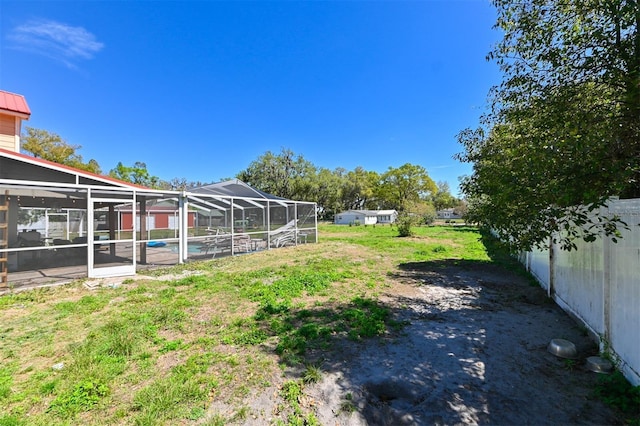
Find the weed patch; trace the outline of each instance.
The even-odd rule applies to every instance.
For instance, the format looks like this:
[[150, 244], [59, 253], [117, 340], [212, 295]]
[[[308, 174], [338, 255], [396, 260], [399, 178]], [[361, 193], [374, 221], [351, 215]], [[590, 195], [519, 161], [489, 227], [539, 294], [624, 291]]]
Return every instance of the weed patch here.
[[[289, 413], [287, 417], [287, 425], [320, 425], [314, 413], [312, 412], [305, 413], [300, 403], [303, 395], [304, 383], [299, 380], [291, 380], [284, 383], [283, 384], [280, 391], [281, 398], [288, 404], [287, 409]], [[276, 424], [283, 424], [285, 423], [279, 422]]]
[[271, 306], [271, 309], [283, 309], [279, 306], [287, 306], [295, 298], [305, 295], [311, 296], [327, 289], [331, 283], [341, 280], [349, 276], [350, 274], [334, 270], [318, 270], [306, 268], [294, 268], [284, 271], [285, 275], [272, 281], [255, 280], [248, 286], [244, 290], [244, 295], [253, 301], [259, 302], [264, 306]]
[[596, 395], [605, 403], [619, 410], [628, 418], [628, 422], [635, 425], [640, 425], [640, 386], [632, 386], [623, 375], [620, 371], [616, 371], [609, 375], [603, 375], [599, 377], [599, 381], [595, 391]]
[[370, 299], [356, 298], [352, 301], [352, 307], [347, 308], [343, 313], [343, 317], [346, 321], [349, 327], [348, 333], [351, 338], [356, 340], [381, 335], [386, 331], [387, 325], [397, 327], [400, 325], [395, 322], [388, 322], [389, 318], [389, 310], [379, 305], [376, 301]]
[[389, 331], [400, 329], [404, 325], [393, 320], [388, 309], [371, 299], [356, 297], [347, 305], [336, 305], [334, 309], [323, 308], [319, 309], [260, 309], [255, 317], [256, 322], [262, 323], [264, 329], [269, 331], [270, 335], [278, 337], [276, 352], [282, 357], [285, 362], [294, 364], [302, 362], [308, 349], [329, 349], [332, 345], [332, 341], [341, 338], [345, 335], [354, 340], [358, 340], [382, 335]]
[[72, 418], [82, 411], [88, 411], [95, 405], [99, 403], [102, 399], [108, 395], [109, 389], [107, 385], [99, 380], [91, 379], [86, 379], [75, 385], [69, 390], [64, 392], [54, 399], [48, 410], [53, 413], [62, 418]]
[[242, 318], [234, 321], [224, 332], [221, 338], [222, 342], [229, 345], [255, 345], [264, 342], [269, 336], [260, 328], [255, 320], [250, 318], [248, 319]]

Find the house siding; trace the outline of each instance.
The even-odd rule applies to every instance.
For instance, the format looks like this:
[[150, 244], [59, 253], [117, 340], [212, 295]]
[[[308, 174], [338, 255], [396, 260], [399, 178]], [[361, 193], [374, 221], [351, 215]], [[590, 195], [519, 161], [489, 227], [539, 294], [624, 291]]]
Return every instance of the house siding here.
[[364, 219], [364, 224], [367, 225], [373, 225], [377, 223], [377, 217], [373, 216], [365, 216]]
[[336, 217], [335, 224], [351, 224], [355, 222], [356, 220], [363, 224], [364, 224], [364, 215], [358, 214], [351, 212], [346, 212], [336, 215]]
[[169, 228], [169, 214], [164, 213], [166, 214], [155, 214], [155, 224], [156, 228], [161, 229], [165, 229]]
[[377, 212], [377, 223], [382, 224], [384, 224], [395, 223], [395, 222], [397, 218], [397, 211], [393, 210], [382, 210]]
[[[150, 226], [148, 226], [148, 230], [155, 229], [169, 229], [170, 222], [169, 218], [174, 216], [174, 212], [152, 212], [147, 215], [153, 218]], [[129, 230], [133, 229], [133, 220], [131, 212], [121, 212], [122, 229]], [[195, 221], [195, 213], [191, 212], [188, 215], [188, 227], [194, 227]], [[138, 218], [136, 223], [139, 223], [139, 218], [140, 214], [138, 213]]]
[[132, 214], [130, 213], [122, 213], [121, 216], [121, 229], [126, 230], [131, 230], [133, 229], [133, 225]]
[[458, 219], [462, 218], [462, 216], [456, 213], [454, 209], [451, 208], [442, 210], [436, 212], [437, 218], [442, 219]]
[[0, 115], [0, 148], [6, 149], [12, 151], [16, 151], [16, 143], [17, 139], [16, 130], [16, 118], [11, 116], [4, 115]]

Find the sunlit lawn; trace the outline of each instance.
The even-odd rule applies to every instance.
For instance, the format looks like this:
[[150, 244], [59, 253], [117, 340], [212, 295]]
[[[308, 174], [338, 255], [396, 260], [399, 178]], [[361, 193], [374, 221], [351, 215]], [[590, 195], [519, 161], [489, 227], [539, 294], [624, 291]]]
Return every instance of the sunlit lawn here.
[[[283, 376], [283, 366], [301, 366], [309, 382], [320, 373], [310, 364], [309, 353], [331, 349], [342, 339], [369, 339], [400, 328], [377, 298], [382, 290], [393, 289], [390, 275], [401, 263], [446, 259], [492, 262], [476, 228], [459, 226], [417, 228], [415, 237], [399, 238], [395, 229], [388, 226], [367, 227], [320, 225], [319, 243], [186, 265], [151, 273], [156, 276], [187, 271], [194, 274], [184, 278], [163, 280], [154, 277], [130, 279], [115, 288], [86, 289], [80, 282], [62, 287], [21, 292], [0, 297], [0, 425], [103, 424], [173, 424], [177, 423], [222, 424], [238, 422], [252, 414], [247, 395], [276, 386], [282, 401], [279, 421], [285, 424], [305, 421], [313, 425], [314, 413], [303, 410], [287, 393], [303, 391], [305, 381]], [[211, 406], [214, 401], [231, 409], [223, 414]]]

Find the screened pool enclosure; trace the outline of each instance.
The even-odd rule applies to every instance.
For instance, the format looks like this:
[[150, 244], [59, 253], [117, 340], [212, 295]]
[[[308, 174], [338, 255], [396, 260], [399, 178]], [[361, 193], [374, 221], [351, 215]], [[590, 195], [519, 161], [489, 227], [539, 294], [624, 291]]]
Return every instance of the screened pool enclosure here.
[[216, 258], [317, 242], [316, 204], [289, 200], [258, 191], [237, 180], [223, 182], [186, 191], [161, 191], [142, 187], [0, 149], [0, 288], [5, 287], [42, 284], [86, 277], [132, 276], [137, 270], [158, 266], [167, 266], [194, 260]]

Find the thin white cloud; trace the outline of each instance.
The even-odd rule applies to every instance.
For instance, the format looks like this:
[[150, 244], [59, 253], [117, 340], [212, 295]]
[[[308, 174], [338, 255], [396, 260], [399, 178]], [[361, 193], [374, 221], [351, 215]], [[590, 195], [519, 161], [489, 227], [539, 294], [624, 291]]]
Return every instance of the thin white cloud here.
[[97, 41], [94, 35], [81, 27], [74, 27], [55, 21], [39, 19], [29, 21], [16, 27], [8, 37], [13, 44], [13, 48], [44, 56], [61, 62], [74, 69], [77, 61], [90, 59], [104, 47], [103, 43]]

